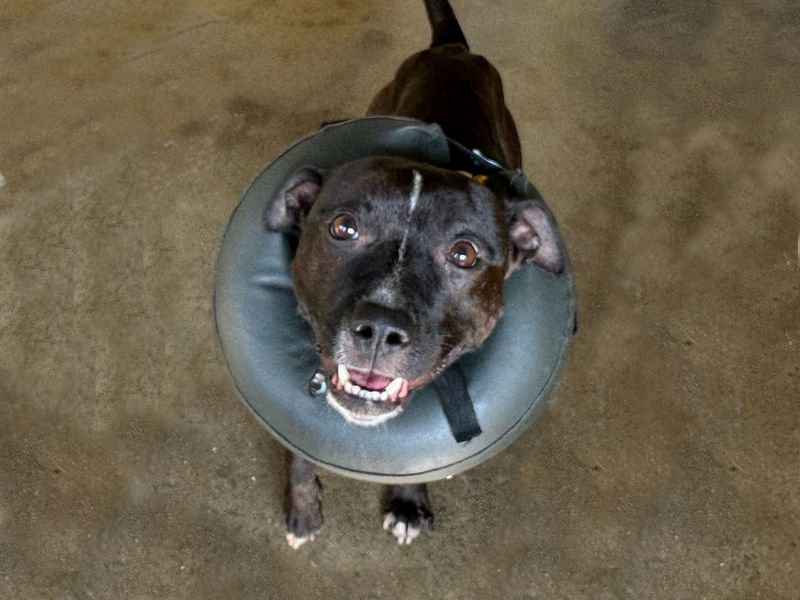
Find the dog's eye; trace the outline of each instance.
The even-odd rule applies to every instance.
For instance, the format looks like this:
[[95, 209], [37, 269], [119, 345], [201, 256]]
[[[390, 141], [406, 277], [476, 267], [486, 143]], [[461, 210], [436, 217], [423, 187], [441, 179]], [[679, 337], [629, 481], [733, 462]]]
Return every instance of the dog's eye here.
[[460, 240], [452, 246], [448, 254], [448, 261], [460, 268], [466, 269], [474, 267], [478, 261], [478, 252], [474, 245], [468, 241], [464, 240]]
[[332, 237], [339, 240], [355, 240], [358, 236], [358, 231], [355, 217], [347, 213], [343, 213], [336, 216], [331, 223], [329, 227], [329, 231]]

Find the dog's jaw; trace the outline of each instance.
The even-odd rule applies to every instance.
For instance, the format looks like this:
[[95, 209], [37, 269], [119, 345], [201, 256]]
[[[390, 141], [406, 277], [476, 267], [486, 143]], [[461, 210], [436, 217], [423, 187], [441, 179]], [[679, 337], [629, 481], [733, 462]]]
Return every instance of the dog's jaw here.
[[357, 415], [340, 404], [332, 392], [328, 391], [326, 397], [328, 404], [343, 416], [347, 422], [360, 426], [367, 427], [373, 427], [385, 422], [401, 414], [403, 410], [403, 406], [399, 404], [389, 412], [384, 413], [372, 416], [368, 415]]
[[409, 382], [401, 377], [390, 377], [378, 373], [363, 371], [348, 367], [340, 363], [336, 369], [336, 374], [329, 378], [330, 385], [327, 395], [327, 402], [349, 422], [361, 426], [369, 427], [377, 425], [397, 416], [402, 412], [409, 390]]

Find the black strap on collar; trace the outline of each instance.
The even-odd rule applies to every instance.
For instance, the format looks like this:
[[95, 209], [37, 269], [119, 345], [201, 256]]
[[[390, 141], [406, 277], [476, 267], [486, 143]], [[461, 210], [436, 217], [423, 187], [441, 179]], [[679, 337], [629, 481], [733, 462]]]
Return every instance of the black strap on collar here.
[[456, 363], [434, 380], [432, 384], [438, 396], [452, 433], [457, 443], [466, 442], [482, 433], [466, 384], [466, 379], [460, 366]]
[[[485, 176], [485, 185], [500, 195], [524, 199], [543, 199], [538, 190], [520, 169], [510, 169], [499, 162], [488, 157], [477, 149], [470, 149], [454, 139], [447, 137], [450, 154], [450, 162], [448, 168], [465, 171], [471, 174]], [[432, 382], [449, 423], [451, 431], [457, 442], [468, 441], [482, 432], [475, 413], [473, 404], [467, 390], [465, 376], [457, 363], [451, 367], [442, 375]], [[577, 314], [575, 317], [573, 335], [577, 332]]]
[[452, 169], [465, 171], [474, 175], [484, 176], [481, 181], [496, 193], [510, 198], [531, 199], [542, 199], [541, 195], [536, 187], [527, 178], [521, 169], [510, 169], [499, 162], [486, 156], [478, 149], [470, 149], [448, 136], [447, 140], [450, 152], [450, 163], [448, 167]]
[[450, 152], [450, 161], [449, 168], [456, 170], [463, 170], [473, 174], [490, 175], [507, 169], [502, 164], [486, 156], [477, 149], [470, 149], [454, 139], [447, 137], [447, 141]]

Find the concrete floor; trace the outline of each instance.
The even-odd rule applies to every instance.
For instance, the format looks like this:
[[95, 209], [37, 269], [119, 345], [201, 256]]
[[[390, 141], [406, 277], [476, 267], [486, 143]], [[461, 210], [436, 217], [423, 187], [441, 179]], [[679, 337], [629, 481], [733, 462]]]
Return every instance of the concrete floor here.
[[501, 71], [522, 138], [527, 170], [557, 213], [573, 254], [582, 326], [556, 396], [536, 424], [502, 455], [461, 476], [431, 486], [438, 530], [407, 548], [380, 531], [381, 491], [376, 486], [325, 476], [327, 520], [319, 540], [295, 553], [284, 544], [282, 518], [283, 452], [240, 403], [216, 347], [210, 314], [212, 272], [220, 234], [245, 185], [278, 150], [326, 120], [359, 115], [402, 58], [429, 41], [421, 1], [177, 0], [168, 2], [3, 0], [0, 19], [0, 313], [0, 598], [310, 598], [787, 599], [800, 597], [800, 266], [797, 253], [800, 216], [800, 10], [789, 0], [723, 2], [454, 0], [467, 36]]

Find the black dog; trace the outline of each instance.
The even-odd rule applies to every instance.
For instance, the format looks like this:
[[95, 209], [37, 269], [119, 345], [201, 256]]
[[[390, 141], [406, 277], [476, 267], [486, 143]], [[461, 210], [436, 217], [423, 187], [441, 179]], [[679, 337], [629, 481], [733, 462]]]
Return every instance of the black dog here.
[[[557, 273], [564, 259], [558, 229], [543, 203], [533, 200], [520, 201], [476, 182], [462, 172], [445, 170], [403, 158], [377, 157], [350, 162], [327, 173], [308, 167], [290, 177], [265, 215], [266, 226], [273, 231], [302, 232], [292, 268], [296, 295], [302, 313], [312, 325], [321, 359], [331, 380], [328, 402], [351, 423], [368, 427], [401, 414], [413, 391], [430, 382], [463, 354], [478, 347], [492, 331], [501, 314], [503, 280], [524, 261]], [[505, 106], [500, 75], [486, 59], [471, 53], [448, 0], [425, 0], [432, 31], [431, 47], [406, 59], [393, 80], [375, 98], [367, 114], [405, 116], [440, 125], [446, 135], [512, 168], [521, 167], [521, 149], [513, 119]], [[313, 537], [322, 524], [321, 486], [311, 464], [296, 456], [292, 458], [288, 493], [287, 540], [295, 548]], [[393, 486], [383, 525], [402, 543], [410, 543], [433, 519], [425, 485]]]

